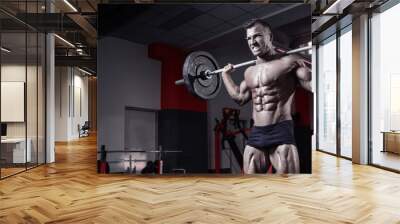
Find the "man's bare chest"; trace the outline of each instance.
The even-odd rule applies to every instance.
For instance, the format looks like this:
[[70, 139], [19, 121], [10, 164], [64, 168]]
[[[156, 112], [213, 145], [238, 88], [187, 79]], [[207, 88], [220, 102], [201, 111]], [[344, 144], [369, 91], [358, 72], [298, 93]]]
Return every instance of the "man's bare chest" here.
[[245, 78], [247, 86], [251, 88], [255, 88], [263, 86], [276, 86], [284, 83], [289, 80], [294, 78], [291, 73], [295, 66], [294, 64], [281, 61], [282, 60], [275, 60], [273, 61], [255, 65], [250, 72]]

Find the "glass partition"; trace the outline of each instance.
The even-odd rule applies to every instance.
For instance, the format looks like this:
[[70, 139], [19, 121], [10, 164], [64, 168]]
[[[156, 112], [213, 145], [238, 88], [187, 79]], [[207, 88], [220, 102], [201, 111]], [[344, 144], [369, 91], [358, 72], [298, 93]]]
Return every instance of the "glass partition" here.
[[317, 85], [318, 116], [318, 129], [317, 148], [320, 150], [336, 154], [336, 136], [337, 131], [336, 126], [336, 102], [337, 98], [336, 81], [336, 36], [334, 35], [319, 45], [318, 50], [318, 78]]
[[1, 122], [0, 165], [0, 178], [4, 178], [11, 175], [21, 172], [45, 162], [45, 70], [44, 68], [46, 55], [45, 52], [45, 35], [30, 25], [24, 12], [33, 13], [37, 13], [43, 11], [43, 7], [38, 7], [43, 5], [44, 1], [10, 1], [0, 3], [0, 7], [5, 7], [17, 9], [17, 19], [11, 15], [0, 11], [0, 41], [1, 49], [0, 66], [1, 96], [0, 100]]
[[26, 89], [27, 66], [26, 63], [27, 56], [26, 47], [26, 32], [13, 32], [7, 33], [3, 32], [1, 35], [1, 44], [2, 48], [8, 51], [2, 50], [1, 63], [1, 117], [2, 131], [1, 142], [2, 178], [22, 171], [26, 169], [26, 162], [30, 162], [31, 152], [28, 147], [27, 151], [26, 132]]

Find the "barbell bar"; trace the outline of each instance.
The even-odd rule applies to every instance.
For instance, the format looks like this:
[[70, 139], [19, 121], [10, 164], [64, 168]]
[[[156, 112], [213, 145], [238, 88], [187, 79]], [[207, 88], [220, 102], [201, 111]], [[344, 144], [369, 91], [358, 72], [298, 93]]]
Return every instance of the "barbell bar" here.
[[[210, 78], [210, 76], [218, 74], [222, 72], [223, 72], [224, 68], [223, 68], [212, 71], [206, 70], [201, 77], [197, 77], [200, 78]], [[296, 53], [309, 50], [313, 47], [311, 46], [304, 46], [306, 47], [301, 47], [296, 49], [290, 50], [286, 52], [283, 52], [284, 55], [287, 55]], [[233, 65], [233, 67], [234, 69], [252, 65], [256, 64], [256, 60], [253, 60], [249, 61]], [[184, 79], [181, 79], [174, 82], [177, 85], [182, 85], [185, 83]]]
[[[295, 53], [304, 51], [309, 50], [313, 47], [310, 46], [306, 46], [306, 47], [297, 48], [297, 49], [290, 50], [284, 53], [284, 54], [288, 55], [289, 54], [293, 54]], [[244, 62], [239, 64], [233, 65], [233, 68], [238, 68], [252, 65], [256, 64], [256, 60], [252, 60], [250, 61]], [[219, 73], [220, 73], [225, 69], [221, 68], [214, 71], [209, 72], [205, 72], [208, 73], [205, 75], [213, 75]]]
[[185, 79], [179, 79], [181, 80], [176, 80], [175, 83], [175, 85], [183, 85], [185, 83], [184, 80]]
[[[222, 81], [222, 76], [219, 74], [224, 70], [219, 68], [218, 63], [210, 53], [203, 51], [194, 51], [187, 56], [184, 63], [182, 73], [183, 79], [175, 81], [175, 85], [185, 85], [190, 93], [202, 99], [212, 99], [217, 96], [223, 84]], [[284, 55], [293, 54], [298, 52], [310, 50], [313, 47], [309, 46], [299, 48], [287, 51], [286, 52], [279, 49], [277, 49], [279, 55]], [[234, 68], [238, 68], [242, 67], [256, 64], [256, 60], [253, 60], [245, 62], [239, 64], [233, 65]], [[311, 64], [308, 60], [306, 63]]]

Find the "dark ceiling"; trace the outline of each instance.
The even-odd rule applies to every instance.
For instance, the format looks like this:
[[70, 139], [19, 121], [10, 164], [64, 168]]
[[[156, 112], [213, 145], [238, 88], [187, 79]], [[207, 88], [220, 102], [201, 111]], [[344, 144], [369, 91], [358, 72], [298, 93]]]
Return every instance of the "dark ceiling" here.
[[[141, 44], [149, 44], [155, 42], [164, 42], [186, 50], [194, 49], [204, 45], [214, 45], [223, 44], [232, 39], [243, 42], [244, 34], [241, 26], [248, 20], [252, 18], [259, 18], [267, 21], [282, 40], [276, 39], [277, 42], [281, 42], [289, 47], [293, 41], [298, 42], [308, 42], [311, 38], [311, 9], [309, 5], [303, 4], [269, 4], [241, 3], [239, 4], [182, 4], [178, 5], [170, 4], [148, 5], [149, 4], [126, 5], [99, 5], [98, 10], [99, 19], [98, 30], [99, 38], [106, 36], [112, 36], [124, 39]], [[294, 41], [300, 37], [303, 41]]]

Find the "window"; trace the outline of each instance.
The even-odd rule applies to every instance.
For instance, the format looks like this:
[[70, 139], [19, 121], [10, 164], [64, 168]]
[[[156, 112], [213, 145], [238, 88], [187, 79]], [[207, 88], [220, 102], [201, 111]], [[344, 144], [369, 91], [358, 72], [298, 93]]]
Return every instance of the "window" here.
[[345, 157], [352, 158], [352, 38], [351, 25], [341, 31], [340, 42], [339, 41], [340, 49], [339, 51], [340, 53], [340, 108], [340, 155]]
[[393, 169], [400, 170], [400, 156], [396, 150], [400, 148], [400, 102], [399, 98], [400, 94], [400, 74], [399, 59], [400, 45], [397, 43], [400, 38], [400, 30], [395, 28], [400, 20], [400, 3], [387, 10], [378, 14], [374, 14], [371, 20], [371, 75], [370, 84], [371, 88], [370, 107], [371, 132], [372, 150], [372, 163], [378, 165]]
[[317, 83], [318, 117], [318, 134], [317, 145], [318, 149], [332, 153], [336, 153], [336, 115], [336, 98], [337, 94], [336, 85], [336, 75], [337, 77], [336, 68], [336, 36], [334, 35], [318, 46], [318, 79]]

